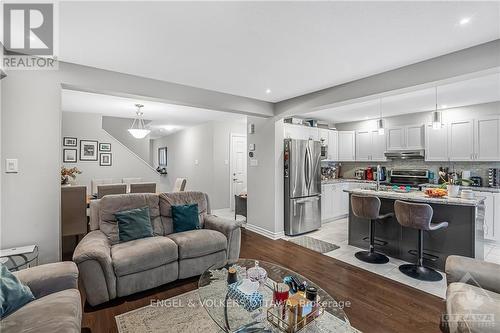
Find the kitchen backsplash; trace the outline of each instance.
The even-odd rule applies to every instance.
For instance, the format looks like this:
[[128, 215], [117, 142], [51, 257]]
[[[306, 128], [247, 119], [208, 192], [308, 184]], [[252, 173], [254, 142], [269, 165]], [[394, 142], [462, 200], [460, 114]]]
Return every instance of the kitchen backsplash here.
[[483, 182], [487, 182], [488, 176], [488, 168], [500, 168], [500, 162], [429, 162], [422, 160], [410, 160], [408, 161], [399, 161], [375, 162], [371, 163], [367, 162], [341, 162], [341, 177], [346, 178], [354, 178], [354, 174], [356, 169], [371, 167], [373, 167], [379, 164], [386, 167], [388, 169], [427, 169], [433, 171], [436, 175], [440, 167], [448, 167], [450, 172], [455, 171], [470, 170], [472, 176], [480, 176], [483, 180]]

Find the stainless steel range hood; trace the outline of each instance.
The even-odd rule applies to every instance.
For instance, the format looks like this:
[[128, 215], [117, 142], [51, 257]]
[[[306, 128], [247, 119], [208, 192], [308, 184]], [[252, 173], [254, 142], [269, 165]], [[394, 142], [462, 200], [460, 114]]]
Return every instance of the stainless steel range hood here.
[[400, 150], [396, 151], [389, 151], [385, 152], [385, 155], [387, 159], [395, 160], [399, 160], [420, 159], [424, 159], [425, 155], [425, 151], [423, 150]]

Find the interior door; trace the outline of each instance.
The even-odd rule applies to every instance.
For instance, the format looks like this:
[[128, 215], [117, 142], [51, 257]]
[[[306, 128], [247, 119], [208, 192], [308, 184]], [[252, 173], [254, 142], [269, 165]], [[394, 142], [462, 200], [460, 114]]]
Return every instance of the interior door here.
[[246, 190], [247, 184], [247, 165], [246, 161], [247, 149], [247, 139], [245, 135], [233, 134], [231, 136], [230, 167], [231, 187], [230, 200], [230, 204], [231, 210], [234, 210], [234, 195], [237, 195]]

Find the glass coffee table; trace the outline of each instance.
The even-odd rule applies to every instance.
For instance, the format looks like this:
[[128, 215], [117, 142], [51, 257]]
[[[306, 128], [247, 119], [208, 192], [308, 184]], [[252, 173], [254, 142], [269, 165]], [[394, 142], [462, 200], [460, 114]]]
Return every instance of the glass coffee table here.
[[288, 276], [294, 276], [301, 282], [305, 281], [308, 286], [313, 286], [317, 288], [319, 298], [325, 309], [322, 314], [303, 328], [300, 332], [357, 332], [350, 325], [349, 321], [343, 310], [343, 303], [337, 302], [320, 287], [306, 278], [295, 272], [275, 264], [262, 261], [258, 261], [260, 267], [264, 268], [267, 273], [267, 281], [258, 289], [263, 297], [263, 307], [252, 311], [247, 311], [235, 301], [228, 297], [228, 268], [232, 266], [237, 270], [238, 282], [247, 277], [246, 270], [255, 266], [255, 260], [241, 259], [235, 263], [227, 265], [221, 268], [210, 268], [201, 275], [198, 284], [198, 291], [201, 303], [215, 323], [225, 332], [236, 332], [240, 333], [251, 332], [280, 332], [277, 328], [267, 321], [266, 314], [268, 307], [272, 306], [273, 288], [274, 283], [281, 282]]

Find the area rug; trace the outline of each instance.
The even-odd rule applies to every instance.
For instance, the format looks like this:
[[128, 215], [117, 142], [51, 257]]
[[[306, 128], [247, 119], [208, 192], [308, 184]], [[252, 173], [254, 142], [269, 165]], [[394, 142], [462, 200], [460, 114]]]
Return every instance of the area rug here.
[[296, 244], [307, 248], [320, 253], [326, 253], [335, 250], [339, 248], [337, 245], [330, 243], [317, 239], [307, 236], [300, 236], [302, 237], [297, 237], [288, 239], [288, 241], [292, 242]]
[[[193, 332], [216, 333], [223, 331], [215, 324], [201, 304], [199, 300], [198, 291], [196, 290], [162, 301], [153, 301], [152, 304], [117, 316], [115, 318], [119, 333], [170, 333]], [[345, 324], [334, 316], [325, 312], [322, 316], [304, 328], [301, 332], [308, 333], [325, 333], [334, 332], [361, 333], [357, 330], [350, 327], [345, 327]], [[274, 333], [280, 332], [270, 325], [268, 328]]]

